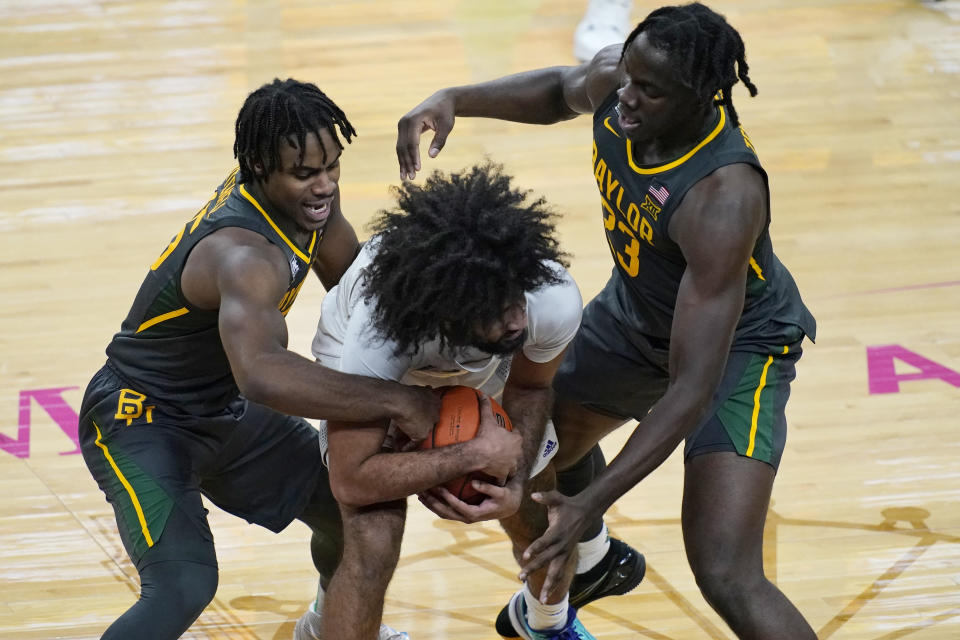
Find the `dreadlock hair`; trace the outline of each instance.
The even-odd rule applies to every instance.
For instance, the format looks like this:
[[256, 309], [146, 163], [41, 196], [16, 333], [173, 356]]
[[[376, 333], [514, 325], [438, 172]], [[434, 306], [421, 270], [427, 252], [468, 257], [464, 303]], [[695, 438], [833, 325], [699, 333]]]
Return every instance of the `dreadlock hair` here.
[[697, 2], [679, 6], [666, 6], [653, 11], [628, 36], [622, 50], [624, 55], [630, 45], [641, 33], [645, 33], [653, 46], [663, 51], [675, 61], [678, 80], [692, 90], [706, 102], [713, 97], [714, 105], [726, 105], [733, 127], [740, 123], [731, 98], [732, 86], [741, 79], [752, 97], [757, 94], [757, 87], [749, 80], [744, 44], [739, 33], [719, 14], [702, 4]]
[[314, 132], [319, 138], [321, 129], [327, 129], [341, 150], [343, 145], [335, 130], [335, 126], [349, 143], [356, 132], [341, 109], [314, 84], [301, 82], [291, 79], [284, 80], [274, 79], [272, 83], [266, 84], [249, 95], [240, 110], [235, 127], [234, 155], [239, 161], [241, 182], [250, 182], [254, 177], [253, 165], [259, 165], [267, 175], [281, 167], [280, 142], [284, 139], [299, 150], [299, 162], [303, 161], [307, 135]]
[[545, 260], [567, 264], [555, 238], [554, 215], [543, 198], [528, 200], [529, 192], [513, 189], [510, 176], [504, 175], [500, 165], [487, 163], [447, 175], [435, 170], [421, 187], [410, 182], [391, 189], [398, 203], [395, 208], [379, 211], [371, 225], [378, 248], [364, 274], [365, 300], [374, 302], [373, 324], [385, 338], [396, 342], [397, 353], [417, 352], [422, 343], [438, 337], [442, 347], [471, 345], [477, 341], [476, 330], [502, 319], [505, 308], [523, 298], [524, 293], [561, 280], [561, 276]]

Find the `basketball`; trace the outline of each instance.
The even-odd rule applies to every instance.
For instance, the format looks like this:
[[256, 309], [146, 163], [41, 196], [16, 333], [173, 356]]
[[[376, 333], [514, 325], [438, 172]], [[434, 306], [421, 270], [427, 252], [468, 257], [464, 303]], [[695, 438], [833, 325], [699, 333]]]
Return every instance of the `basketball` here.
[[[464, 386], [453, 386], [444, 388], [442, 393], [440, 417], [436, 423], [432, 432], [420, 445], [420, 449], [430, 449], [469, 441], [476, 436], [480, 422], [480, 392], [473, 388]], [[486, 496], [476, 491], [471, 484], [473, 478], [495, 483], [495, 480], [480, 472], [471, 473], [448, 481], [443, 486], [461, 500], [469, 504], [479, 504]], [[509, 431], [513, 430], [511, 421], [504, 410], [494, 399], [490, 398], [491, 408], [499, 425]]]

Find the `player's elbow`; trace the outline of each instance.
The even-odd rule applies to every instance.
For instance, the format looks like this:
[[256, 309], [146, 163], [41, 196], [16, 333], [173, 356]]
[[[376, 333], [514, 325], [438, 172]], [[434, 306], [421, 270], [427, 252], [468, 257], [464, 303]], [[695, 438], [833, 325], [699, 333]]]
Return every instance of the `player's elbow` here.
[[250, 401], [265, 405], [270, 406], [272, 397], [270, 381], [266, 377], [250, 372], [234, 369], [234, 377], [241, 395]]
[[348, 473], [338, 473], [331, 469], [330, 487], [335, 499], [339, 504], [351, 508], [360, 508], [383, 501], [359, 479]]

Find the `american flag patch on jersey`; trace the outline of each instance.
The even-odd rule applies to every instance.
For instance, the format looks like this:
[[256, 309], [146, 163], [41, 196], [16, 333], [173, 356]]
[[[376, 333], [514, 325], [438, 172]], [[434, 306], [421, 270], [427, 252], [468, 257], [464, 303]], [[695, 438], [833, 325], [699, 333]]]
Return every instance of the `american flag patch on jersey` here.
[[655, 182], [653, 182], [648, 189], [649, 194], [658, 201], [661, 206], [663, 206], [670, 194], [666, 187]]

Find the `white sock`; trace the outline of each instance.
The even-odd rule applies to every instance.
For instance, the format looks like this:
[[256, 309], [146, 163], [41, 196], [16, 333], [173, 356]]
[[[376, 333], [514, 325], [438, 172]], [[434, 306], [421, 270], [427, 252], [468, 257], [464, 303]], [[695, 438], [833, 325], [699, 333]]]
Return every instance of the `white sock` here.
[[318, 582], [318, 588], [316, 600], [312, 603], [310, 609], [315, 613], [322, 613], [323, 604], [325, 593], [323, 588]]
[[526, 582], [523, 595], [527, 608], [527, 621], [531, 628], [537, 630], [558, 630], [563, 628], [567, 621], [568, 595], [561, 602], [554, 604], [542, 604], [531, 591], [529, 586]]
[[587, 541], [578, 543], [577, 547], [578, 553], [578, 559], [575, 573], [580, 574], [585, 573], [594, 567], [604, 558], [610, 547], [610, 541], [607, 527], [604, 522], [600, 533], [595, 537]]

